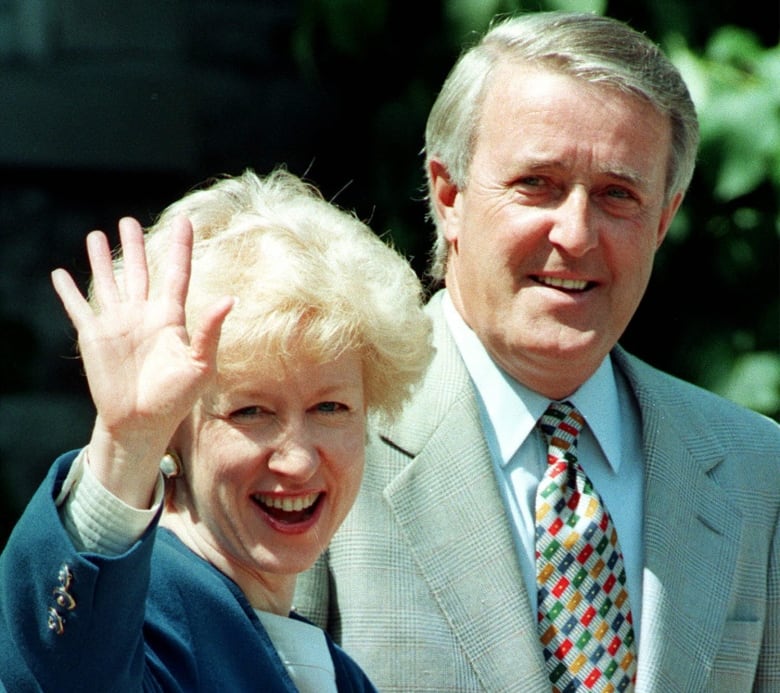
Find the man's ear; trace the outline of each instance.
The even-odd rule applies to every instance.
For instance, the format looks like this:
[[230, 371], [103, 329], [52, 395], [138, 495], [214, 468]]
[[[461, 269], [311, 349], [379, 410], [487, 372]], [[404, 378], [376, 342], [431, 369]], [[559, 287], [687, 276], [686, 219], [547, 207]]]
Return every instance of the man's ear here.
[[445, 238], [449, 241], [453, 241], [456, 234], [455, 230], [457, 226], [458, 208], [456, 204], [459, 190], [456, 184], [452, 181], [449, 172], [443, 163], [436, 159], [431, 159], [428, 164], [431, 200], [441, 224]]
[[683, 197], [683, 193], [677, 193], [666, 207], [662, 211], [657, 232], [656, 246], [656, 250], [660, 247], [664, 240], [674, 218], [681, 204]]

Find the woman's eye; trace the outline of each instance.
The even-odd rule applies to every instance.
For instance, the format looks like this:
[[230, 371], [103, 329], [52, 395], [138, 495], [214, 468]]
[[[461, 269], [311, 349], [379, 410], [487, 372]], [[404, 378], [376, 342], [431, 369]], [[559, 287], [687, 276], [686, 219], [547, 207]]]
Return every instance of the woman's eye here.
[[343, 411], [347, 411], [349, 409], [345, 405], [338, 402], [332, 401], [325, 401], [317, 404], [315, 408], [318, 412], [329, 413], [334, 413]]
[[259, 417], [267, 413], [266, 410], [258, 406], [247, 406], [234, 411], [230, 414], [230, 418], [235, 419], [246, 419]]

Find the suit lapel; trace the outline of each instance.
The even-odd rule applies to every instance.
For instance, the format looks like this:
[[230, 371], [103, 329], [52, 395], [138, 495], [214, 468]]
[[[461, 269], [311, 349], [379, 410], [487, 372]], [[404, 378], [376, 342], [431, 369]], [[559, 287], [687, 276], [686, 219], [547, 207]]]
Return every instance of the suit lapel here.
[[[437, 355], [430, 378], [431, 387], [404, 416], [404, 432], [397, 437], [415, 451], [414, 443], [426, 441], [409, 465], [386, 488], [384, 494], [414, 560], [485, 690], [549, 692], [549, 682], [545, 672], [535, 624], [516, 555], [516, 549], [482, 430], [475, 395], [463, 365], [448, 335], [441, 334], [443, 320], [437, 311]], [[433, 430], [419, 431], [434, 422]]]
[[[383, 492], [414, 560], [485, 690], [550, 691], [536, 634], [536, 626], [517, 561], [515, 547], [481, 427], [473, 389], [434, 298], [432, 305], [437, 355], [422, 390], [388, 438], [396, 446], [407, 451], [413, 459]], [[672, 690], [703, 691], [720, 642], [734, 577], [742, 520], [726, 493], [715, 481], [719, 460], [715, 451], [699, 452], [701, 441], [708, 443], [707, 422], [681, 406], [664, 377], [619, 349], [613, 354], [636, 396], [642, 413], [645, 460], [645, 565], [637, 690], [656, 692]], [[697, 576], [691, 574], [691, 563], [699, 565]]]
[[[506, 514], [474, 409], [460, 406], [450, 413], [446, 422], [412, 464], [386, 488], [385, 495], [412, 554], [434, 597], [486, 690], [537, 690], [549, 690], [549, 682], [544, 672], [536, 628], [517, 560], [513, 539], [507, 524]], [[506, 667], [512, 661], [516, 666]]]
[[[645, 691], [683, 690], [693, 692], [702, 690], [716, 654], [725, 621], [742, 528], [742, 519], [725, 492], [713, 478], [720, 460], [714, 455], [704, 459], [697, 443], [708, 439], [705, 421], [699, 420], [697, 412], [681, 411], [674, 398], [663, 404], [666, 385], [653, 371], [617, 352], [616, 357], [636, 393], [642, 413], [645, 460], [645, 549], [642, 621], [638, 667], [638, 689]], [[697, 574], [692, 573], [691, 565], [698, 565]]]

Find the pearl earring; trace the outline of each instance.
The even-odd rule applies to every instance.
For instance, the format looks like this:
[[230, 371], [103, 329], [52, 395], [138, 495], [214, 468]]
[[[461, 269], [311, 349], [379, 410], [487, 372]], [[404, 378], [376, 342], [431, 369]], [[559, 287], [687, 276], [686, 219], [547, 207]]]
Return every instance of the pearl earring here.
[[178, 454], [172, 451], [167, 451], [160, 461], [160, 470], [166, 479], [172, 479], [182, 476], [183, 472], [182, 462]]

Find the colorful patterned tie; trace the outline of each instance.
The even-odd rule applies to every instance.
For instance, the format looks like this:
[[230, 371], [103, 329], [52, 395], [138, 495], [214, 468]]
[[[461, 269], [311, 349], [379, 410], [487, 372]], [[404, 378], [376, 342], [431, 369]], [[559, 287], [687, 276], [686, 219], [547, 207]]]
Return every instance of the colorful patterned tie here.
[[553, 402], [538, 422], [548, 443], [548, 466], [537, 490], [536, 503], [536, 549], [539, 633], [554, 693], [569, 693], [580, 690], [605, 692], [633, 690], [636, 672], [633, 629], [622, 555], [609, 513], [577, 460], [576, 445], [584, 420], [570, 402]]

